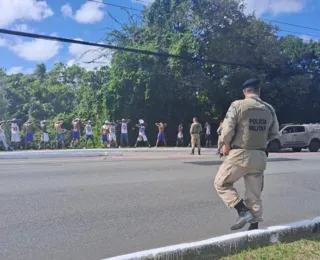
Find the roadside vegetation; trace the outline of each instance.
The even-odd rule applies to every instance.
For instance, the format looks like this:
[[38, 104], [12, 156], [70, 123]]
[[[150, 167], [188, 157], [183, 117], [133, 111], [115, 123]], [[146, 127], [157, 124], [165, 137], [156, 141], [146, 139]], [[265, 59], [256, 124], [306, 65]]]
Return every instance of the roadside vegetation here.
[[238, 254], [231, 256], [222, 258], [222, 260], [320, 260], [320, 237], [316, 237], [318, 238], [297, 241], [297, 242], [287, 244], [283, 244], [279, 243], [269, 247], [260, 248], [255, 250], [248, 250]]

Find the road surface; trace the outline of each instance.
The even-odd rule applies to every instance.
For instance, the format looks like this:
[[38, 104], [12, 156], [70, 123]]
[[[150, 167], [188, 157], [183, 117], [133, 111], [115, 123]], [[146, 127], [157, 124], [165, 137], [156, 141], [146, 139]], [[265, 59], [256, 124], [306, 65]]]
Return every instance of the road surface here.
[[[0, 213], [0, 259], [20, 260], [73, 259], [98, 260], [117, 255], [174, 244], [199, 240], [230, 233], [229, 226], [235, 221], [236, 212], [225, 207], [213, 190], [212, 182], [221, 160], [210, 153], [201, 157], [182, 154], [172, 152], [168, 155], [158, 154], [129, 155], [125, 157], [103, 158], [16, 160], [0, 160], [0, 198], [1, 202]], [[320, 173], [320, 154], [302, 153], [285, 153], [271, 156], [265, 179], [264, 201], [265, 219], [263, 226], [267, 226], [313, 218], [320, 215], [319, 195]], [[243, 183], [236, 185], [243, 193]]]

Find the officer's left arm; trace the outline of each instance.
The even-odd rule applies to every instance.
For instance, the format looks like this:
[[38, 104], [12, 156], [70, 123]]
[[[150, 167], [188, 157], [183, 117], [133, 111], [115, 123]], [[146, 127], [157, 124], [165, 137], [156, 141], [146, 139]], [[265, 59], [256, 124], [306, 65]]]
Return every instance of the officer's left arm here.
[[238, 107], [237, 102], [233, 102], [228, 110], [228, 111], [223, 122], [221, 134], [222, 141], [230, 150], [231, 142], [233, 140], [235, 133], [236, 126], [238, 119]]
[[279, 125], [277, 117], [275, 112], [273, 108], [272, 107], [273, 111], [273, 121], [269, 129], [268, 138], [268, 142], [274, 140], [279, 134]]
[[190, 128], [190, 134], [193, 134], [194, 130], [194, 124], [192, 124]]

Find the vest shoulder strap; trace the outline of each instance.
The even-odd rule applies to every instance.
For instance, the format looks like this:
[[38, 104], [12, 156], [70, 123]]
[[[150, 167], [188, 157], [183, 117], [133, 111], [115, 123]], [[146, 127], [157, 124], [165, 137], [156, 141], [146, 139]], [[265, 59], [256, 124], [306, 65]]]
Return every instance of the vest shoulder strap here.
[[250, 97], [250, 98], [255, 100], [261, 104], [265, 105], [267, 108], [271, 113], [273, 117], [273, 121], [275, 116], [275, 115], [273, 110], [271, 106], [265, 102], [259, 99], [252, 97]]

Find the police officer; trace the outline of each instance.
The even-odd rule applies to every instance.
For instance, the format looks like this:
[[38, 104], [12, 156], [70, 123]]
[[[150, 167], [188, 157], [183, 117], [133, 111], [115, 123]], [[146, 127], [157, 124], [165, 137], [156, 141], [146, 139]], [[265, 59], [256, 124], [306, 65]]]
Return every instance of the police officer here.
[[201, 155], [201, 139], [200, 139], [202, 131], [202, 127], [197, 118], [193, 118], [193, 123], [190, 128], [191, 142], [192, 148], [191, 155], [194, 155], [195, 146], [197, 146], [198, 150], [198, 155]]
[[[219, 169], [214, 182], [215, 188], [218, 194], [228, 207], [236, 209], [239, 216], [231, 230], [235, 230], [243, 228], [247, 223], [251, 224], [248, 230], [258, 229], [258, 223], [262, 221], [262, 208], [261, 193], [263, 189], [263, 174], [266, 167], [267, 159], [266, 152], [267, 141], [272, 140], [278, 135], [279, 127], [275, 111], [272, 106], [264, 102], [259, 98], [260, 94], [260, 81], [256, 79], [250, 79], [243, 84], [243, 91], [245, 99], [236, 101], [232, 103], [226, 115], [223, 123], [221, 136], [223, 144], [223, 153], [227, 158]], [[232, 185], [241, 178], [244, 178], [245, 188], [246, 189], [244, 199], [240, 197], [237, 191]]]

